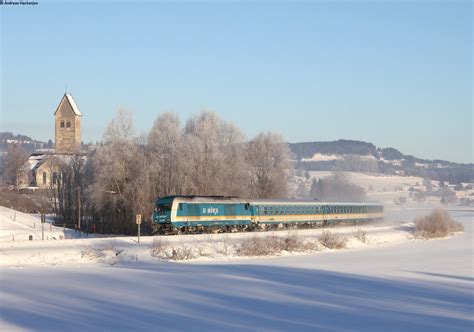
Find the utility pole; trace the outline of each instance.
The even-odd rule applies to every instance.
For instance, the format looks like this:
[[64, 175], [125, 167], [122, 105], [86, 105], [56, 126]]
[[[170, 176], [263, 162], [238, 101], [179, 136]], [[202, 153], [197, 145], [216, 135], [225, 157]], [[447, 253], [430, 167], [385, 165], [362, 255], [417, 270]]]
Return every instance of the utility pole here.
[[78, 222], [77, 227], [79, 231], [81, 228], [81, 206], [80, 191], [80, 187], [78, 186], [76, 187], [77, 195], [77, 216]]
[[45, 215], [43, 211], [41, 214], [42, 233], [42, 240], [44, 240], [44, 231]]

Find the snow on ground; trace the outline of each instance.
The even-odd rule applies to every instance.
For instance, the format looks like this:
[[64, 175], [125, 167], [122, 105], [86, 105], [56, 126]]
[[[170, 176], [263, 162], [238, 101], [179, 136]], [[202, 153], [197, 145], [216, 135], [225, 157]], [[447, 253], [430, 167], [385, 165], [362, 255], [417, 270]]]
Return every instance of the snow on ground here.
[[[0, 206], [0, 242], [17, 241], [28, 241], [30, 236], [32, 236], [34, 240], [42, 240], [43, 232], [40, 215], [27, 214], [4, 207]], [[47, 218], [47, 223], [44, 224], [44, 238], [47, 239], [72, 238], [80, 237], [81, 233], [73, 230], [52, 226]]]
[[[410, 232], [413, 218], [431, 212], [431, 204], [386, 207], [386, 222], [380, 225], [364, 225], [356, 227], [336, 227], [329, 230], [351, 238], [347, 249], [300, 253], [287, 253], [281, 256], [244, 258], [223, 255], [224, 251], [247, 236], [265, 236], [269, 233], [251, 233], [175, 236], [159, 237], [173, 246], [186, 246], [206, 251], [209, 255], [192, 261], [176, 263], [151, 257], [150, 250], [156, 237], [142, 237], [139, 245], [136, 237], [87, 238], [23, 241], [15, 240], [39, 228], [30, 225], [35, 216], [17, 214], [16, 222], [11, 219], [12, 210], [0, 207], [0, 331], [33, 330], [49, 331], [60, 330], [224, 330], [313, 330], [470, 331], [474, 330], [473, 209], [459, 207], [450, 209], [454, 219], [463, 222], [466, 232], [437, 240], [414, 240]], [[321, 229], [297, 230], [298, 237], [309, 239], [319, 236]], [[367, 231], [368, 243], [359, 242], [352, 236], [354, 228]], [[278, 236], [286, 236], [286, 231], [270, 233]], [[53, 228], [53, 234], [60, 234], [61, 228]], [[14, 241], [9, 238], [18, 231]]]

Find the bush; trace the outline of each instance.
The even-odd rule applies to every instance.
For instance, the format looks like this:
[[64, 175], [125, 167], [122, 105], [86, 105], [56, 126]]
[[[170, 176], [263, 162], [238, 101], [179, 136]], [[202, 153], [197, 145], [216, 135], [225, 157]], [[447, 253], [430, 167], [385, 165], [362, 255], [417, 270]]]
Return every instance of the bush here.
[[188, 260], [196, 258], [196, 255], [192, 248], [184, 246], [182, 247], [176, 247], [172, 246], [169, 242], [159, 239], [155, 239], [151, 248], [150, 252], [151, 256], [164, 259], [175, 260]]
[[367, 232], [359, 229], [359, 230], [353, 232], [354, 237], [358, 239], [360, 242], [367, 243]]
[[237, 254], [241, 256], [262, 256], [271, 255], [281, 251], [280, 247], [279, 249], [280, 238], [273, 236], [252, 236], [245, 239], [238, 245], [237, 250]]
[[87, 260], [91, 261], [95, 261], [112, 265], [115, 265], [118, 261], [118, 255], [122, 254], [123, 250], [119, 250], [115, 248], [113, 244], [109, 244], [104, 246], [96, 248], [87, 248], [81, 251], [81, 258]]
[[286, 237], [281, 237], [272, 235], [264, 236], [252, 236], [245, 239], [237, 246], [236, 253], [241, 256], [261, 256], [272, 255], [280, 253], [283, 251], [296, 252], [294, 251], [316, 250], [320, 249], [319, 248], [316, 242], [306, 242], [304, 241], [294, 233], [288, 233]]
[[328, 231], [324, 231], [318, 238], [321, 244], [325, 247], [331, 249], [342, 249], [346, 247], [347, 239], [347, 238], [335, 233], [332, 233]]
[[415, 220], [415, 237], [427, 239], [445, 237], [454, 232], [464, 231], [463, 224], [454, 221], [446, 210], [437, 208], [429, 215]]

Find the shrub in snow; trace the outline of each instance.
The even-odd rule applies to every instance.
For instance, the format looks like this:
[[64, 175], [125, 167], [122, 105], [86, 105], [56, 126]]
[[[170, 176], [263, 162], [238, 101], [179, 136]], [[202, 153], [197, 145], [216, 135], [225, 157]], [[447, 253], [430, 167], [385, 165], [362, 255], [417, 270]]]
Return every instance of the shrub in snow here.
[[119, 256], [124, 250], [118, 250], [112, 245], [108, 245], [110, 246], [106, 246], [99, 248], [90, 248], [84, 249], [81, 253], [81, 258], [88, 260], [90, 260], [108, 264], [112, 265], [116, 264], [119, 260], [117, 256]]
[[463, 231], [464, 229], [462, 224], [453, 220], [447, 211], [443, 209], [437, 208], [429, 215], [415, 220], [415, 236], [419, 238], [424, 238], [424, 239], [445, 237], [449, 235], [450, 233], [455, 232]]
[[279, 238], [275, 236], [250, 236], [242, 241], [237, 248], [237, 254], [241, 256], [264, 256], [274, 254], [280, 251], [278, 247]]
[[319, 248], [316, 242], [306, 242], [304, 241], [294, 233], [289, 233], [283, 237], [273, 235], [263, 236], [252, 236], [245, 239], [237, 245], [236, 253], [241, 256], [264, 256], [277, 254], [286, 251], [292, 252], [310, 250], [318, 250]]
[[192, 248], [185, 246], [183, 247], [175, 247], [177, 248], [172, 247], [170, 259], [173, 260], [188, 260], [196, 258], [196, 256]]
[[155, 239], [151, 248], [150, 252], [151, 256], [158, 258], [173, 260], [188, 260], [192, 259], [197, 258], [197, 254], [195, 252], [191, 247], [183, 246], [172, 246], [169, 242], [159, 239]]
[[363, 243], [367, 243], [367, 232], [360, 229], [357, 229], [359, 230], [353, 232], [353, 236], [359, 240], [359, 241]]
[[347, 239], [347, 238], [340, 235], [336, 233], [332, 233], [328, 231], [324, 231], [318, 238], [320, 243], [325, 247], [331, 249], [342, 249], [346, 247]]

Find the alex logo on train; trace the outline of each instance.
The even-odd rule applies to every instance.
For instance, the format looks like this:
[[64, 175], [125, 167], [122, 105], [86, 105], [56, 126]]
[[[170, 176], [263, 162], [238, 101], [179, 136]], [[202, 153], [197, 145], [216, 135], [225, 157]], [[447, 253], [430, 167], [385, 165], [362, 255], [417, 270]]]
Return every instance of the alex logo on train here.
[[212, 214], [217, 215], [219, 213], [219, 209], [214, 207], [210, 207], [208, 208], [203, 208], [202, 211], [203, 214]]

